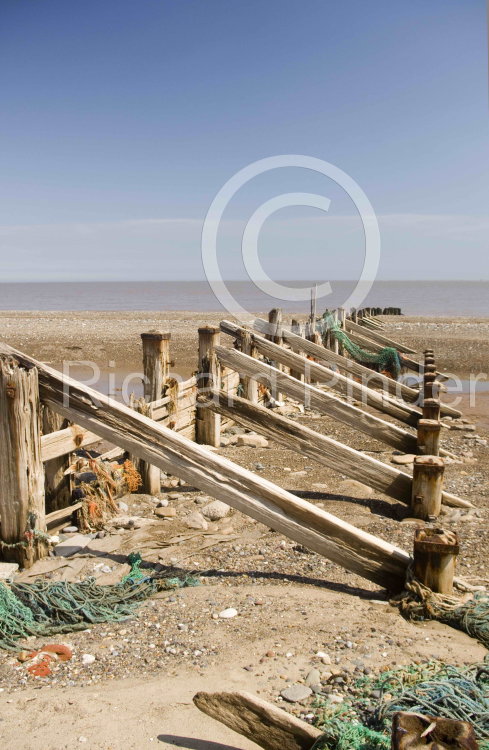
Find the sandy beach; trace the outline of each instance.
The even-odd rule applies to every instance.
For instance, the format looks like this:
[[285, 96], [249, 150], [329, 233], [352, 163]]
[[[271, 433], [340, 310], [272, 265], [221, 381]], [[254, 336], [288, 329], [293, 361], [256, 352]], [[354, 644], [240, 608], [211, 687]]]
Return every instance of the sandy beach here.
[[[167, 486], [161, 493], [177, 511], [174, 519], [154, 520], [154, 504], [145, 496], [129, 496], [129, 512], [146, 520], [141, 532], [122, 534], [118, 550], [104, 557], [112, 572], [105, 574], [95, 567], [93, 558], [82, 557], [69, 567], [48, 574], [53, 580], [94, 574], [102, 584], [118, 580], [128, 568], [125, 556], [139, 544], [146, 562], [200, 574], [203, 585], [143, 603], [137, 619], [114, 625], [100, 625], [62, 638], [74, 647], [74, 660], [57, 666], [52, 678], [32, 680], [13, 654], [0, 653], [0, 682], [3, 719], [0, 730], [6, 747], [12, 747], [28, 713], [30, 748], [38, 743], [47, 750], [77, 746], [80, 736], [87, 738], [88, 747], [106, 750], [121, 746], [123, 736], [125, 748], [173, 747], [247, 749], [254, 746], [218, 725], [201, 717], [191, 703], [192, 694], [203, 689], [247, 689], [284, 706], [279, 697], [284, 686], [303, 682], [311, 669], [327, 670], [314, 654], [326, 650], [346, 687], [358, 674], [436, 657], [459, 664], [482, 660], [486, 650], [471, 637], [435, 622], [419, 625], [405, 622], [385, 599], [384, 591], [237, 512], [175, 546], [171, 541], [188, 531], [183, 519], [207, 500], [196, 488]], [[171, 330], [176, 372], [187, 377], [196, 367], [197, 327], [206, 324], [217, 325], [223, 316], [216, 313], [0, 313], [1, 339], [58, 368], [64, 359], [91, 360], [103, 369], [111, 359], [123, 370], [141, 368], [140, 333], [151, 329]], [[264, 448], [224, 446], [218, 452], [361, 528], [410, 551], [415, 527], [406, 506], [273, 443]], [[489, 581], [487, 518], [489, 514], [489, 394], [481, 391], [470, 408], [468, 393], [461, 396], [464, 415], [474, 421], [479, 441], [466, 439], [461, 431], [444, 430], [443, 444], [460, 458], [446, 467], [446, 489], [474, 503], [475, 511], [463, 512], [447, 509], [440, 522], [460, 535], [462, 551], [457, 572], [475, 584]], [[461, 319], [385, 317], [385, 334], [422, 352], [427, 345], [434, 348], [439, 368], [467, 380], [471, 373], [487, 372], [489, 359], [489, 319]], [[389, 464], [393, 450], [315, 411], [296, 416], [298, 421]], [[44, 739], [43, 729], [55, 706], [64, 728], [62, 741]], [[239, 616], [228, 621], [216, 619], [216, 614], [228, 607], [236, 608]], [[296, 715], [305, 715], [313, 703], [287, 705]], [[90, 667], [82, 666], [82, 655], [96, 656]]]

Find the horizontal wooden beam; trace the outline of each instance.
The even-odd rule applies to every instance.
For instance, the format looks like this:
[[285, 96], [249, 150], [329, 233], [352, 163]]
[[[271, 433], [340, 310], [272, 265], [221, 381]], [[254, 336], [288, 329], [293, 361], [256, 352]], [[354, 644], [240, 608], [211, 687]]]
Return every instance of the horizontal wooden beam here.
[[383, 540], [361, 530], [224, 458], [191, 441], [122, 404], [2, 343], [0, 350], [14, 357], [26, 367], [34, 367], [38, 369], [40, 391], [42, 400], [61, 414], [148, 462], [198, 488], [322, 555], [351, 571], [390, 589], [399, 590], [404, 584], [406, 571], [411, 559], [407, 553]]
[[[368, 338], [375, 342], [380, 344], [384, 347], [392, 347], [403, 353], [410, 353], [415, 354], [417, 351], [403, 344], [397, 342], [365, 325], [363, 326], [357, 324], [347, 319], [345, 322], [346, 331], [368, 336]], [[368, 327], [368, 333], [364, 330]]]
[[100, 436], [88, 430], [77, 425], [73, 425], [63, 429], [41, 436], [41, 456], [43, 461], [47, 461], [96, 443], [102, 440]]
[[[256, 431], [274, 441], [350, 478], [366, 484], [370, 487], [410, 506], [412, 490], [412, 477], [391, 466], [358, 451], [344, 444], [272, 411], [235, 395], [231, 396], [223, 391], [215, 391], [208, 395], [200, 397], [215, 412], [232, 419], [242, 426]], [[446, 504], [464, 508], [473, 507], [471, 503], [455, 496], [448, 495], [441, 498]]]

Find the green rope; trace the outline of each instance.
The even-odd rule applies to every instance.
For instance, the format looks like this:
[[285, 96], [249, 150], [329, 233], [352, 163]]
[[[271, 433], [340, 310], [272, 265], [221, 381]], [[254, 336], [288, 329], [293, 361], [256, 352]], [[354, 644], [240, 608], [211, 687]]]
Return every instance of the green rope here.
[[192, 577], [164, 579], [146, 575], [140, 570], [142, 560], [139, 553], [133, 553], [128, 557], [132, 568], [119, 584], [102, 586], [96, 583], [94, 578], [88, 578], [78, 583], [64, 582], [53, 582], [15, 583], [9, 586], [0, 581], [0, 648], [14, 650], [18, 640], [32, 635], [39, 637], [85, 629], [90, 624], [105, 622], [120, 622], [134, 615], [137, 605], [161, 590], [198, 585], [198, 580]]
[[314, 750], [382, 750], [390, 748], [392, 717], [398, 710], [431, 715], [472, 723], [481, 750], [489, 750], [489, 664], [485, 662], [462, 667], [432, 661], [425, 664], [401, 667], [385, 672], [378, 677], [362, 677], [354, 683], [352, 696], [339, 705], [326, 702], [324, 698], [317, 696], [316, 707], [320, 709], [315, 723], [324, 732], [314, 746]]
[[397, 350], [392, 347], [386, 347], [377, 353], [369, 352], [353, 342], [332, 315], [327, 310], [316, 324], [317, 329], [321, 334], [323, 339], [323, 343], [326, 344], [326, 337], [328, 332], [332, 333], [336, 339], [350, 355], [354, 359], [358, 362], [367, 365], [374, 365], [378, 367], [379, 371], [384, 371], [388, 372], [397, 380], [401, 374], [402, 364], [400, 356]]

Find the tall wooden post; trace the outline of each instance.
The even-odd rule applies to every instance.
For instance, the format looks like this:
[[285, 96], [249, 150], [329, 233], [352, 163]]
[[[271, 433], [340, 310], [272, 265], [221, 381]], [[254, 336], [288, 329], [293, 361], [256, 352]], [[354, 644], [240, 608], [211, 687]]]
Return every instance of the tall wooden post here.
[[41, 454], [41, 420], [37, 369], [21, 367], [15, 359], [3, 354], [0, 358], [0, 449], [0, 557], [4, 560], [17, 563], [23, 567], [30, 567], [34, 561], [47, 554], [45, 515], [44, 470]]
[[[346, 321], [346, 310], [343, 308], [338, 308], [338, 319], [341, 329], [345, 331]], [[344, 348], [342, 344], [338, 342], [338, 353], [344, 357]]]
[[444, 531], [440, 529], [425, 528], [416, 530], [415, 534], [413, 554], [414, 562], [414, 575], [434, 592], [444, 594], [451, 594], [453, 590], [453, 581], [455, 569], [456, 557], [459, 552], [459, 545], [456, 533], [451, 531]]
[[439, 516], [441, 508], [444, 470], [444, 462], [442, 458], [435, 456], [416, 456], [414, 461], [413, 472], [411, 506], [414, 517], [426, 520], [431, 520], [435, 519]]
[[[146, 401], [150, 403], [162, 397], [163, 389], [168, 379], [171, 364], [170, 359], [170, 344], [171, 336], [170, 332], [150, 331], [141, 334], [143, 351], [144, 395]], [[159, 468], [142, 461], [139, 467], [142, 480], [141, 492], [154, 495], [161, 491], [161, 472]], [[147, 415], [151, 418], [151, 406]]]
[[[220, 329], [215, 327], [207, 326], [198, 329], [199, 339], [199, 368], [197, 376], [199, 392], [205, 393], [210, 389], [220, 389], [221, 383], [221, 369], [214, 348], [220, 344]], [[205, 403], [197, 402], [196, 425], [196, 438], [198, 443], [219, 447], [220, 439], [221, 417], [206, 407]]]
[[[338, 340], [334, 334], [332, 334], [331, 349], [335, 354], [339, 354], [339, 344]], [[334, 310], [333, 313], [333, 318], [336, 325], [339, 321], [339, 317], [338, 310]]]
[[440, 403], [439, 399], [429, 398], [425, 398], [423, 401], [422, 412], [424, 420], [425, 419], [435, 420], [439, 421], [440, 417]]
[[[46, 514], [68, 506], [71, 500], [71, 480], [70, 475], [65, 475], [65, 471], [70, 465], [70, 453], [50, 460], [44, 463], [45, 478], [45, 498]], [[66, 428], [72, 423], [46, 406], [42, 406], [42, 434], [45, 435]]]
[[[245, 376], [242, 379], [244, 397], [253, 403], [258, 403], [258, 383], [255, 379]], [[242, 332], [241, 341], [241, 351], [245, 354], [254, 358], [257, 358], [257, 351], [253, 344], [251, 332], [246, 330]]]

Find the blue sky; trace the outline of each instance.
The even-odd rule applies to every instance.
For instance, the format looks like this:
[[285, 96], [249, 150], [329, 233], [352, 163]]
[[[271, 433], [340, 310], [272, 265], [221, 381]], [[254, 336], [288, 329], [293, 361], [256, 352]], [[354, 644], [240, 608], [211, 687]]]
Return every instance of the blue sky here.
[[[0, 6], [1, 154], [0, 201], [0, 280], [203, 279], [200, 244], [201, 226], [213, 198], [226, 181], [252, 161], [280, 154], [303, 154], [327, 160], [349, 174], [365, 191], [379, 220], [382, 244], [379, 278], [489, 279], [489, 147], [486, 4], [483, 0], [333, 1], [323, 0], [115, 0], [71, 2], [64, 0], [4, 0]], [[241, 236], [249, 216], [267, 199], [286, 192], [316, 192], [332, 200], [328, 213], [302, 207], [282, 209], [266, 222], [258, 246], [263, 267], [275, 279], [356, 278], [363, 263], [364, 246], [360, 220], [351, 199], [328, 178], [292, 167], [262, 174], [235, 195], [223, 217], [218, 246], [222, 273], [229, 278], [246, 278], [240, 251]]]

